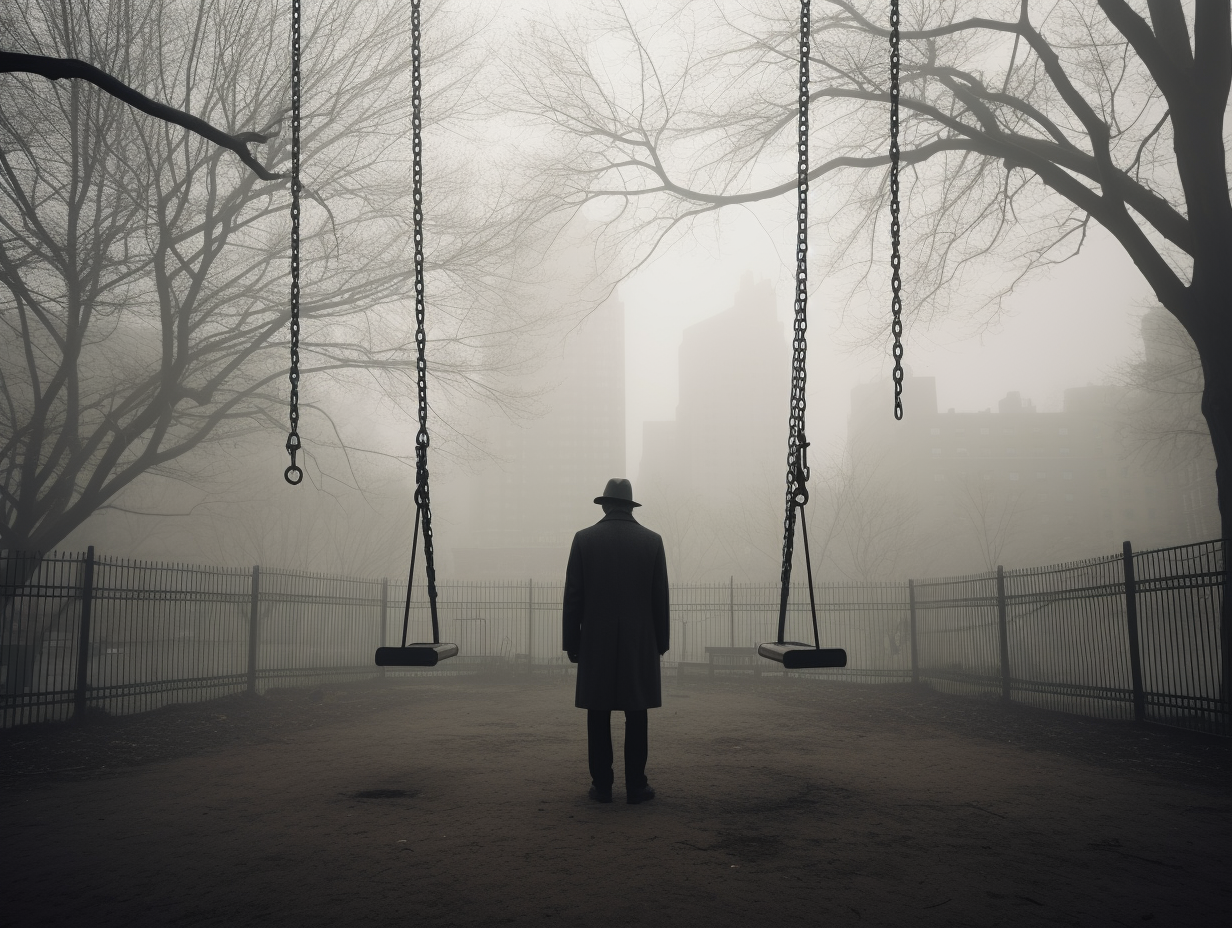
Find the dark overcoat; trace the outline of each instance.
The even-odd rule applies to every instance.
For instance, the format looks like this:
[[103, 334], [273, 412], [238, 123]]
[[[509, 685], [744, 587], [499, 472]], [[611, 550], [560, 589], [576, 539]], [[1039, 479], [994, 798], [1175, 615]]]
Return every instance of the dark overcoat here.
[[563, 602], [563, 649], [578, 656], [576, 707], [594, 710], [639, 710], [661, 707], [660, 656], [669, 649], [669, 596], [665, 552], [661, 536], [637, 523], [630, 512], [612, 511], [599, 522], [575, 535], [569, 556]]

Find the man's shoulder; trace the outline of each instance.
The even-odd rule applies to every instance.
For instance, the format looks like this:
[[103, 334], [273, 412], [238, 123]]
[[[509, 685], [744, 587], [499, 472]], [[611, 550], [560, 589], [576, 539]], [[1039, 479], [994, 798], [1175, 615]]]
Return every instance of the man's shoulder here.
[[619, 535], [638, 538], [647, 541], [653, 541], [661, 544], [662, 540], [659, 534], [635, 521], [631, 520], [601, 520], [596, 523], [575, 533], [575, 542], [583, 542], [589, 539], [608, 537]]
[[652, 539], [657, 542], [661, 543], [662, 541], [660, 534], [638, 523], [637, 526], [641, 534], [648, 539]]

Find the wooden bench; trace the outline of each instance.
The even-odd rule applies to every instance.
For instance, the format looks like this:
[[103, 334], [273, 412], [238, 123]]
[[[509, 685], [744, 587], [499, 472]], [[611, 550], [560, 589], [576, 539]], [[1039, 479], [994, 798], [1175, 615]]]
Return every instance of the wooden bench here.
[[755, 677], [759, 678], [766, 661], [758, 655], [756, 648], [744, 647], [705, 647], [706, 651], [709, 675], [714, 676], [716, 666], [722, 668], [752, 668]]

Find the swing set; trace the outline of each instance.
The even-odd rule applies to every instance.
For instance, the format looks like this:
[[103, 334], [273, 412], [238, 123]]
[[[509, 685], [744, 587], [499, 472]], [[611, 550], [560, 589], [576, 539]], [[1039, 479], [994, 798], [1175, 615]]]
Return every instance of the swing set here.
[[[758, 645], [758, 654], [791, 669], [846, 667], [847, 653], [840, 648], [821, 648], [805, 513], [809, 475], [805, 429], [807, 360], [809, 132], [809, 56], [811, 41], [811, 0], [800, 0], [796, 262], [793, 347], [781, 588], [776, 640]], [[375, 661], [381, 667], [432, 666], [459, 653], [457, 644], [440, 642], [428, 466], [429, 433], [428, 425], [422, 189], [421, 0], [412, 0], [412, 94], [413, 218], [418, 414], [416, 441], [416, 510], [401, 645], [377, 649]], [[303, 448], [299, 432], [300, 338], [301, 72], [302, 0], [292, 0], [291, 111], [291, 237], [289, 431], [285, 447], [291, 459], [283, 477], [292, 487], [301, 483], [305, 473], [296, 460]], [[150, 100], [82, 61], [0, 52], [0, 71], [30, 71], [55, 79], [71, 76], [86, 79], [139, 109], [178, 124], [236, 152], [261, 178], [276, 179], [250, 155], [247, 144], [268, 138], [252, 132], [231, 136], [195, 118]], [[891, 321], [895, 419], [902, 420], [903, 369], [899, 186], [900, 151], [899, 146], [900, 23], [899, 0], [890, 0], [890, 106], [889, 175], [891, 254]], [[813, 644], [785, 640], [797, 514], [803, 538], [813, 636]], [[433, 641], [407, 643], [415, 564], [421, 532]]]
[[[799, 93], [797, 187], [797, 225], [793, 352], [780, 604], [776, 639], [759, 645], [756, 653], [789, 669], [845, 668], [848, 656], [843, 648], [821, 648], [805, 510], [809, 497], [805, 423], [807, 366], [809, 107], [809, 57], [811, 42], [811, 0], [801, 0], [799, 39]], [[375, 663], [380, 666], [431, 666], [458, 653], [456, 644], [440, 643], [428, 484], [427, 451], [430, 443], [427, 423], [422, 232], [421, 161], [420, 0], [412, 0], [413, 174], [417, 367], [419, 406], [419, 429], [416, 441], [416, 517], [401, 646], [378, 648]], [[890, 0], [890, 185], [894, 418], [902, 420], [903, 359], [899, 201], [899, 0]], [[291, 430], [286, 445], [292, 461], [286, 472], [287, 482], [298, 485], [303, 475], [295, 463], [300, 444], [298, 432], [298, 315], [299, 75], [299, 0], [293, 0], [293, 117], [292, 213]], [[785, 639], [797, 513], [803, 537], [813, 641], [812, 645]], [[426, 575], [433, 636], [432, 642], [406, 644], [416, 551], [421, 523], [423, 531]]]
[[[759, 645], [756, 653], [789, 669], [845, 668], [848, 656], [843, 648], [821, 648], [805, 510], [810, 495], [805, 428], [807, 366], [809, 107], [809, 57], [811, 42], [811, 0], [800, 0], [796, 261], [793, 349], [781, 586], [776, 639]], [[419, 428], [416, 437], [416, 515], [400, 646], [378, 648], [374, 661], [381, 667], [433, 666], [458, 654], [457, 644], [440, 642], [427, 457], [430, 441], [427, 420], [425, 307], [422, 194], [422, 133], [420, 0], [412, 0], [412, 122], [415, 296]], [[302, 445], [298, 430], [299, 345], [300, 325], [299, 303], [300, 123], [301, 0], [293, 0], [292, 31], [292, 199], [290, 364], [290, 429], [285, 447], [292, 461], [283, 474], [288, 484], [299, 485], [304, 475], [296, 460]], [[890, 0], [890, 204], [894, 417], [902, 420], [903, 359], [899, 198], [899, 0]], [[813, 640], [812, 644], [785, 640], [797, 514], [803, 539]], [[421, 530], [423, 535], [426, 579], [433, 641], [407, 643], [416, 554]]]

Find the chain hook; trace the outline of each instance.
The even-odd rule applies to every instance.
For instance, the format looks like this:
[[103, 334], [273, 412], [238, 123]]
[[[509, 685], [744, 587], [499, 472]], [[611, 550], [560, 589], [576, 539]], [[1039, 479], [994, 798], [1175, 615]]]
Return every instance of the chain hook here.
[[290, 431], [286, 443], [291, 462], [284, 472], [284, 480], [294, 487], [303, 481], [303, 471], [295, 462], [301, 444], [298, 430], [299, 414], [300, 353], [299, 349], [300, 325], [300, 225], [301, 173], [301, 0], [292, 0], [291, 99], [291, 216], [290, 367], [288, 377], [290, 387], [289, 416]]
[[794, 469], [792, 475], [794, 486], [792, 497], [796, 508], [803, 508], [810, 499], [807, 484], [810, 477], [810, 470], [807, 460], [807, 449], [810, 443], [806, 440], [803, 432], [800, 432], [800, 443], [797, 449]]

